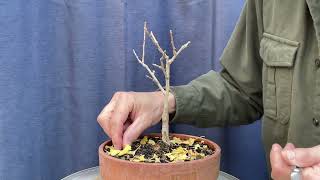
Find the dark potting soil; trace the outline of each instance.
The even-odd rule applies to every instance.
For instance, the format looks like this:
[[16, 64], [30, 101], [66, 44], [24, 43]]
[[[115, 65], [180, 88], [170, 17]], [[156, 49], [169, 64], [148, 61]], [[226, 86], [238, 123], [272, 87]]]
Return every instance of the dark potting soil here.
[[207, 156], [214, 154], [215, 150], [210, 148], [203, 141], [191, 138], [186, 140], [182, 140], [175, 137], [170, 139], [170, 144], [167, 144], [158, 137], [149, 138], [145, 136], [143, 139], [139, 139], [135, 141], [129, 146], [126, 147], [122, 150], [117, 150], [112, 146], [105, 146], [104, 150], [107, 154], [120, 159], [132, 161], [136, 162], [157, 163], [163, 163], [180, 162], [201, 159]]

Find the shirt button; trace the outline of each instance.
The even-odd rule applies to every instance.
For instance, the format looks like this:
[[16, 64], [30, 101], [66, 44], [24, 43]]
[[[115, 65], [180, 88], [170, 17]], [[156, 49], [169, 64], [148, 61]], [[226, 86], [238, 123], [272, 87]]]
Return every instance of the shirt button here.
[[318, 119], [314, 118], [313, 119], [313, 124], [316, 128], [317, 127], [320, 125], [320, 121]]
[[320, 59], [318, 57], [316, 60], [315, 58], [315, 63], [316, 67], [318, 67], [319, 69], [320, 65]]

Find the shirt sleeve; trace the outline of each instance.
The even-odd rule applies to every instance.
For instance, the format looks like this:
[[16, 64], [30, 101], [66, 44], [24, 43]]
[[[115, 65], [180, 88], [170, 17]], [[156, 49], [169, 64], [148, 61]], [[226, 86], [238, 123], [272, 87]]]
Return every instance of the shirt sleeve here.
[[172, 91], [175, 96], [176, 102], [176, 111], [171, 122], [190, 124], [199, 127], [221, 126], [249, 124], [261, 117], [263, 113], [262, 96], [262, 61], [259, 54], [260, 42], [263, 33], [262, 12], [262, 3], [258, 0], [248, 0], [245, 4], [235, 29], [221, 57], [221, 62], [223, 69], [220, 73], [212, 71], [197, 78], [186, 85], [173, 87]]

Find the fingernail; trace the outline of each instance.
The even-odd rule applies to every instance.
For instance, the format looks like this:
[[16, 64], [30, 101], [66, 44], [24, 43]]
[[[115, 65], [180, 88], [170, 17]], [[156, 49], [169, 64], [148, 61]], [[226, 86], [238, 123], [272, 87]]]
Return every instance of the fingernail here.
[[294, 149], [295, 148], [293, 144], [291, 143], [287, 143], [286, 148], [287, 149]]
[[279, 151], [280, 149], [279, 145], [275, 144], [273, 144], [272, 147], [272, 151]]
[[294, 160], [295, 158], [295, 153], [294, 152], [290, 150], [286, 150], [286, 154], [288, 159], [290, 160]]

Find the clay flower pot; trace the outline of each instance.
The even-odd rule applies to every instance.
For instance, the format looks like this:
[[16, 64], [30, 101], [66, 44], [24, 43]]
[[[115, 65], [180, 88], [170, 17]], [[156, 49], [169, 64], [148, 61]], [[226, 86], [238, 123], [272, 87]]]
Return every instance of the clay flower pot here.
[[[202, 159], [190, 161], [183, 162], [169, 163], [151, 163], [133, 162], [119, 159], [108, 155], [103, 151], [103, 147], [107, 144], [108, 145], [112, 144], [111, 140], [105, 142], [100, 145], [99, 150], [99, 157], [100, 171], [102, 180], [214, 180], [218, 178], [219, 173], [221, 150], [219, 146], [215, 143], [209, 140], [202, 138], [189, 135], [179, 134], [170, 134], [171, 136], [176, 137], [183, 139], [193, 138], [203, 140], [210, 148], [215, 149], [215, 153]], [[160, 137], [160, 134], [151, 134], [147, 137]]]

